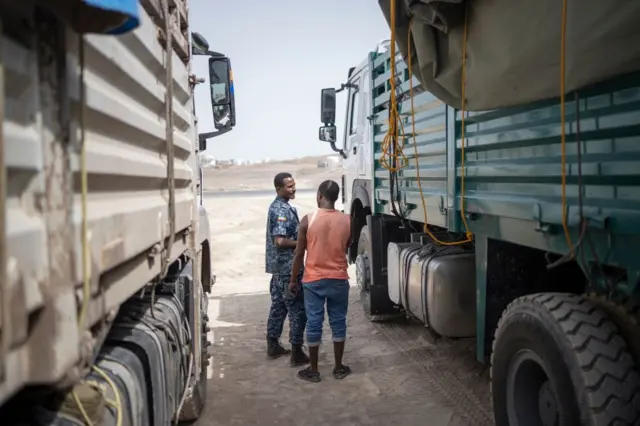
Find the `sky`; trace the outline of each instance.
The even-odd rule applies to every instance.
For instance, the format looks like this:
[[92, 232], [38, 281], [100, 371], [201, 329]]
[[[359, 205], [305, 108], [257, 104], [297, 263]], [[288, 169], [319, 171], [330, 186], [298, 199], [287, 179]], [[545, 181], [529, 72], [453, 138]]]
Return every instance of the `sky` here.
[[[323, 87], [338, 87], [346, 81], [349, 68], [360, 64], [379, 42], [389, 38], [389, 29], [377, 2], [370, 0], [333, 0], [313, 1], [295, 0], [249, 1], [227, 0], [189, 0], [191, 31], [198, 31], [208, 40], [211, 50], [223, 53], [231, 59], [234, 81], [236, 112], [236, 125], [232, 131], [208, 141], [206, 153], [218, 159], [240, 158], [250, 160], [298, 158], [302, 156], [332, 154], [329, 144], [318, 140], [318, 128], [320, 124], [320, 92]], [[197, 76], [206, 78], [207, 83], [196, 86], [195, 100], [199, 133], [214, 131], [209, 92], [207, 57], [194, 56], [192, 68]], [[342, 135], [344, 128], [344, 113], [346, 94], [338, 93], [336, 122], [338, 135]]]

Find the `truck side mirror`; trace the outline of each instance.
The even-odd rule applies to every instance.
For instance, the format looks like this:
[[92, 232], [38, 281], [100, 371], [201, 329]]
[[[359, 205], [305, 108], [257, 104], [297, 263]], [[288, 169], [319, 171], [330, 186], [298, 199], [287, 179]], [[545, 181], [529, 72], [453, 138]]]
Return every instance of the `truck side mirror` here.
[[322, 89], [321, 96], [321, 123], [322, 123], [328, 126], [335, 123], [336, 109], [336, 90], [333, 88], [326, 88]]
[[319, 128], [319, 139], [322, 141], [327, 142], [333, 144], [335, 144], [336, 140], [336, 126], [334, 125], [329, 125], [327, 126], [323, 126]]
[[209, 71], [211, 98], [213, 113], [214, 125], [216, 129], [223, 129], [232, 127], [236, 125], [235, 112], [235, 103], [233, 77], [229, 58], [225, 57], [211, 57], [209, 60]]
[[192, 40], [192, 55], [205, 55], [209, 50], [209, 44], [207, 40], [200, 33], [196, 32], [191, 32]]

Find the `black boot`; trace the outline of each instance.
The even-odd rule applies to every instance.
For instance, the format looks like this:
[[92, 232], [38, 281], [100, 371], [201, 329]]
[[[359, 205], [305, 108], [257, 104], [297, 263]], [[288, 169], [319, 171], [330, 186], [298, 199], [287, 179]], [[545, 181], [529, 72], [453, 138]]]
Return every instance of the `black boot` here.
[[288, 355], [291, 351], [283, 347], [280, 343], [278, 339], [271, 338], [267, 338], [267, 354], [270, 359], [275, 359], [284, 355]]
[[302, 345], [298, 345], [294, 344], [293, 346], [292, 344], [291, 358], [290, 362], [292, 367], [299, 366], [309, 363], [309, 358], [303, 349]]

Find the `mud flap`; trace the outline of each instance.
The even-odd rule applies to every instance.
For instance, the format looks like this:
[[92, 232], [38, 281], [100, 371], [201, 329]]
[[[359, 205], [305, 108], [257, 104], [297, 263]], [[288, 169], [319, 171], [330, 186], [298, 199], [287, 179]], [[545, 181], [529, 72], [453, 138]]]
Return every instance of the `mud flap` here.
[[[396, 315], [401, 313], [400, 307], [392, 302], [389, 298], [388, 292], [387, 271], [387, 246], [389, 242], [389, 234], [385, 222], [394, 220], [378, 215], [371, 215], [367, 217], [367, 225], [370, 231], [371, 243], [370, 252], [371, 260], [371, 279], [369, 291], [370, 303], [370, 311], [371, 315], [379, 316]], [[397, 223], [393, 226], [397, 227]]]

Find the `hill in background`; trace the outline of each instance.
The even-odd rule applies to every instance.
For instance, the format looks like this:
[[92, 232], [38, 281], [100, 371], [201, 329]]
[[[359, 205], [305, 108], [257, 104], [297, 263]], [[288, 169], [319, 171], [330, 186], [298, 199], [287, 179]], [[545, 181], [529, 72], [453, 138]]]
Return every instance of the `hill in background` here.
[[215, 191], [266, 190], [273, 189], [273, 179], [277, 173], [287, 172], [293, 175], [299, 189], [315, 189], [324, 180], [331, 179], [339, 183], [342, 173], [340, 157], [335, 156], [316, 156], [280, 161], [271, 161], [262, 163], [235, 165], [222, 163], [212, 167], [205, 167], [203, 171], [204, 177], [204, 191]]

